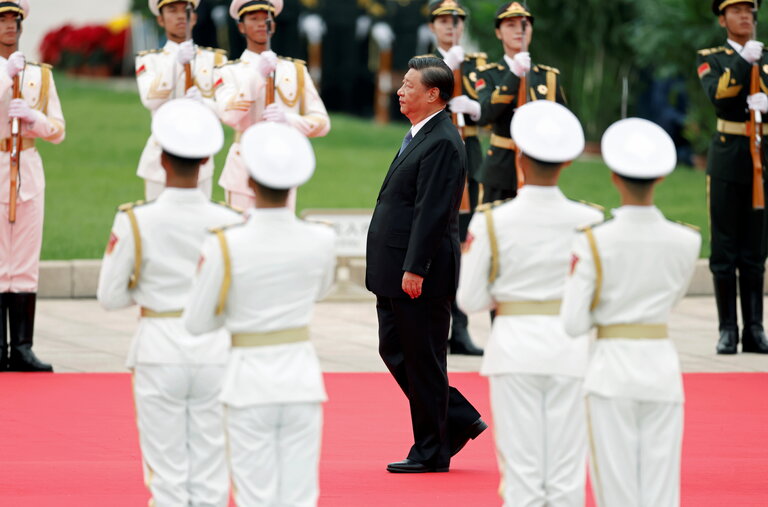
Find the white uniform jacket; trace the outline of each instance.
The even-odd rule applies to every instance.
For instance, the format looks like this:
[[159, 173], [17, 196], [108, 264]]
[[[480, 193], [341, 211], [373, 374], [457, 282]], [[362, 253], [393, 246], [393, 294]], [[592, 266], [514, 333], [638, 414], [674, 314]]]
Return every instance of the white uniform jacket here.
[[[64, 140], [65, 134], [65, 124], [60, 102], [53, 79], [50, 65], [27, 62], [25, 68], [19, 75], [22, 97], [34, 111], [36, 119], [33, 123], [21, 122], [22, 149], [20, 156], [19, 179], [21, 183], [17, 197], [19, 202], [30, 200], [44, 191], [45, 183], [42, 159], [33, 144], [35, 137], [57, 144]], [[0, 203], [9, 203], [10, 151], [9, 141], [11, 128], [8, 113], [9, 105], [12, 98], [13, 82], [7, 72], [7, 59], [0, 57], [0, 119], [0, 165]]]
[[[199, 261], [201, 248], [210, 228], [242, 222], [242, 215], [225, 206], [211, 202], [197, 189], [166, 188], [156, 200], [143, 204], [121, 206], [122, 211], [117, 213], [101, 268], [97, 296], [102, 306], [107, 309], [118, 309], [135, 303], [156, 312], [171, 312], [183, 309], [187, 302]], [[225, 364], [229, 345], [226, 333], [212, 333], [202, 336], [191, 336], [185, 329], [180, 318], [141, 318], [127, 360], [128, 368], [141, 364]], [[136, 243], [131, 214], [135, 217], [140, 243], [140, 257], [138, 282], [135, 288], [129, 288], [129, 280], [136, 270]]]
[[[568, 200], [558, 187], [523, 186], [515, 199], [490, 209], [498, 248], [498, 278], [489, 283], [492, 260], [486, 212], [475, 213], [469, 229], [474, 238], [469, 251], [463, 256], [457, 300], [463, 311], [472, 312], [496, 308], [497, 302], [534, 301], [552, 301], [561, 300], [569, 267], [570, 247], [579, 227], [603, 221], [603, 213], [592, 206]], [[494, 319], [481, 370], [483, 375], [506, 374], [543, 374], [581, 377], [585, 371], [588, 352], [588, 340], [585, 335], [573, 340], [565, 333], [558, 315], [521, 315], [517, 316], [498, 316]]]
[[[332, 285], [335, 266], [334, 244], [335, 235], [332, 229], [324, 225], [306, 223], [296, 218], [289, 208], [253, 209], [246, 224], [224, 229], [231, 265], [231, 282], [222, 314], [215, 315], [225, 274], [225, 270], [220, 241], [214, 234], [204, 244], [202, 266], [184, 314], [187, 329], [193, 333], [206, 333], [224, 326], [231, 333], [258, 333], [309, 326], [314, 302], [322, 297]], [[326, 400], [320, 366], [313, 345], [307, 341], [303, 342], [256, 347], [232, 347], [221, 397], [224, 403], [237, 407], [263, 404], [317, 402]]]
[[[262, 120], [262, 116], [265, 105], [265, 80], [258, 71], [259, 54], [246, 50], [239, 60], [233, 61], [216, 69], [215, 94], [218, 112], [222, 122], [234, 128], [236, 132], [235, 141], [230, 149], [219, 183], [225, 190], [250, 195], [254, 194], [247, 185], [248, 178], [246, 169], [239, 152], [239, 137], [248, 127]], [[330, 131], [330, 118], [303, 61], [280, 57], [275, 72], [275, 102], [282, 105], [286, 110], [287, 122], [308, 137], [323, 137]]]
[[[687, 226], [668, 221], [655, 206], [624, 206], [613, 211], [615, 218], [593, 229], [602, 272], [599, 299], [593, 311], [589, 309], [596, 290], [597, 271], [586, 233], [579, 234], [573, 245], [572, 273], [567, 283], [561, 314], [566, 331], [573, 336], [583, 335], [594, 326], [621, 324], [666, 324], [672, 308], [686, 293], [700, 251], [701, 239], [699, 233]], [[585, 391], [602, 396], [660, 402], [683, 402], [683, 391], [679, 360], [673, 342], [669, 339], [606, 338], [597, 340], [585, 377]]]
[[[140, 52], [136, 57], [135, 63], [137, 82], [142, 103], [153, 115], [158, 108], [167, 101], [185, 96], [185, 77], [184, 66], [177, 62], [177, 53], [180, 45], [169, 40], [162, 49]], [[214, 111], [214, 67], [223, 64], [227, 61], [224, 50], [210, 48], [196, 47], [195, 58], [190, 62], [195, 84], [201, 92], [204, 102]], [[152, 136], [150, 136], [140, 158], [137, 175], [146, 180], [164, 183], [166, 178], [165, 172], [159, 162], [162, 149]], [[213, 157], [200, 168], [199, 181], [213, 178]]]

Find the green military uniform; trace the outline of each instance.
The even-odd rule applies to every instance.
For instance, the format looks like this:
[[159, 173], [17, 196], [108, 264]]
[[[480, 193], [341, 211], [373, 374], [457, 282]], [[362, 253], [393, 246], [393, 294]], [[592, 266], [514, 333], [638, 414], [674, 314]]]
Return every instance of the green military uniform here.
[[[763, 209], [752, 209], [752, 163], [747, 125], [750, 115], [747, 105], [752, 65], [745, 60], [731, 43], [722, 46], [698, 51], [697, 69], [702, 87], [714, 106], [717, 117], [717, 128], [710, 145], [707, 168], [707, 188], [711, 230], [711, 246], [710, 267], [713, 277], [719, 317], [720, 340], [717, 348], [719, 353], [736, 353], [739, 340], [736, 305], [738, 281], [744, 327], [742, 338], [743, 351], [768, 353], [768, 344], [763, 329], [763, 288], [766, 257], [766, 215]], [[760, 73], [760, 92], [767, 93], [768, 58], [765, 54], [757, 63]], [[718, 16], [730, 5], [750, 2], [727, 0], [713, 0], [713, 12]], [[764, 127], [763, 136], [768, 132]]]
[[[514, 142], [511, 138], [510, 129], [511, 121], [519, 102], [518, 96], [520, 80], [511, 70], [505, 58], [477, 69], [474, 84], [482, 111], [479, 123], [483, 125], [490, 124], [492, 128], [492, 135], [488, 152], [479, 172], [479, 180], [483, 187], [483, 202], [491, 202], [516, 196], [517, 183]], [[550, 100], [565, 104], [565, 97], [562, 90], [559, 70], [542, 64], [532, 64], [531, 69], [526, 75], [527, 91], [525, 102], [536, 100]], [[533, 24], [533, 19], [528, 9], [517, 2], [507, 2], [497, 12], [497, 27], [500, 20], [514, 16], [526, 16]]]

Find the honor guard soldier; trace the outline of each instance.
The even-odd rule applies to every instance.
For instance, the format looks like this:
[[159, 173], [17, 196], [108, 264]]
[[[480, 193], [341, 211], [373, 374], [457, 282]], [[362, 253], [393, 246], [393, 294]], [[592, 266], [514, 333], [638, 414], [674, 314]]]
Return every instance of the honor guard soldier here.
[[[754, 130], [749, 114], [768, 112], [768, 96], [764, 93], [768, 67], [768, 59], [764, 55], [763, 43], [753, 40], [758, 2], [739, 0], [713, 0], [712, 9], [727, 33], [726, 45], [698, 51], [698, 75], [705, 92], [714, 105], [717, 118], [717, 129], [710, 144], [707, 168], [707, 185], [711, 232], [711, 252], [709, 264], [712, 273], [719, 319], [719, 339], [716, 350], [718, 354], [737, 354], [739, 339], [737, 316], [737, 278], [743, 323], [741, 339], [743, 352], [768, 353], [768, 343], [763, 326], [763, 293], [766, 256], [766, 219], [764, 204], [753, 203], [753, 191], [765, 190], [762, 165], [765, 150], [756, 146], [752, 154], [750, 132]], [[751, 73], [755, 73], [754, 90], [750, 86]], [[763, 123], [760, 134], [764, 136], [768, 131]]]
[[460, 306], [468, 312], [495, 309], [496, 313], [481, 370], [490, 380], [491, 405], [494, 413], [496, 444], [502, 479], [501, 491], [505, 506], [538, 505], [583, 507], [586, 475], [586, 432], [582, 386], [588, 355], [588, 338], [586, 333], [573, 340], [565, 331], [558, 317], [570, 260], [570, 248], [578, 228], [603, 221], [603, 213], [595, 207], [568, 200], [557, 186], [560, 172], [584, 150], [584, 134], [578, 119], [562, 105], [547, 101], [538, 101], [521, 106], [513, 117], [511, 131], [523, 154], [521, 163], [527, 181], [515, 199], [498, 205], [482, 204], [471, 225], [472, 244], [462, 260], [458, 299]]
[[[139, 94], [143, 105], [154, 115], [158, 108], [170, 100], [182, 97], [197, 98], [213, 109], [213, 71], [215, 66], [226, 62], [225, 50], [199, 47], [194, 44], [189, 35], [196, 20], [195, 10], [201, 0], [149, 0], [149, 8], [157, 18], [157, 22], [165, 31], [167, 42], [163, 48], [138, 53], [135, 64]], [[166, 174], [160, 161], [162, 149], [157, 140], [150, 136], [140, 158], [137, 175], [145, 180], [145, 200], [154, 200], [165, 187]], [[213, 159], [209, 159], [200, 169], [198, 187], [210, 198], [212, 191], [212, 181], [214, 168]]]
[[314, 170], [315, 160], [310, 142], [297, 130], [287, 125], [263, 122], [250, 127], [243, 135], [242, 156], [250, 175], [250, 185], [256, 195], [256, 205], [245, 224], [215, 231], [204, 246], [200, 272], [184, 316], [187, 329], [194, 333], [205, 333], [224, 326], [232, 335], [232, 349], [221, 398], [225, 406], [225, 420], [235, 501], [240, 506], [315, 506], [319, 493], [318, 479], [322, 418], [321, 404], [326, 398], [319, 361], [309, 338], [309, 324], [314, 303], [330, 289], [335, 271], [334, 232], [325, 225], [305, 223], [296, 218], [287, 201], [290, 190], [306, 182]]
[[[516, 145], [510, 134], [510, 123], [516, 109], [524, 103], [535, 100], [551, 100], [562, 104], [566, 102], [561, 88], [559, 70], [539, 63], [532, 65], [528, 49], [533, 33], [534, 18], [529, 9], [523, 2], [506, 2], [496, 11], [495, 24], [497, 37], [501, 42], [505, 53], [501, 61], [478, 67], [475, 85], [481, 107], [480, 125], [492, 125], [491, 145], [480, 169], [479, 180], [483, 186], [482, 201], [487, 203], [514, 197], [519, 184], [516, 172]], [[521, 81], [526, 86], [521, 94]]]
[[[429, 27], [437, 41], [437, 51], [457, 78], [457, 71], [461, 77], [461, 93], [449, 101], [450, 111], [455, 115], [462, 115], [459, 128], [465, 143], [467, 157], [469, 206], [470, 212], [459, 214], [459, 233], [462, 244], [466, 242], [467, 230], [473, 211], [478, 203], [478, 193], [479, 185], [476, 179], [482, 159], [482, 149], [477, 136], [479, 129], [476, 122], [480, 117], [481, 108], [477, 100], [478, 96], [474, 89], [474, 82], [477, 78], [476, 68], [486, 64], [487, 55], [483, 53], [465, 53], [460, 43], [463, 33], [467, 11], [462, 5], [453, 0], [438, 0], [429, 4], [430, 20]], [[468, 318], [458, 307], [454, 300], [451, 311], [452, 315], [451, 335], [449, 341], [449, 352], [453, 354], [482, 355], [483, 350], [474, 345], [468, 332]]]
[[[270, 50], [270, 38], [275, 28], [274, 18], [282, 11], [283, 0], [233, 0], [230, 6], [230, 16], [238, 21], [239, 30], [246, 38], [247, 48], [239, 59], [217, 69], [216, 92], [220, 119], [235, 129], [235, 140], [229, 151], [219, 184], [225, 189], [228, 203], [242, 209], [254, 206], [254, 194], [249, 185], [248, 173], [241, 155], [240, 137], [248, 127], [259, 121], [286, 123], [296, 128], [307, 137], [323, 137], [330, 131], [330, 118], [303, 61], [280, 57]], [[290, 206], [295, 208], [295, 190], [291, 193]]]
[[683, 384], [677, 352], [668, 334], [667, 323], [671, 309], [685, 295], [699, 255], [701, 240], [699, 233], [690, 227], [668, 221], [653, 203], [654, 187], [676, 167], [676, 153], [673, 141], [662, 128], [647, 120], [632, 118], [616, 122], [603, 135], [601, 146], [604, 161], [613, 172], [612, 179], [620, 194], [622, 206], [613, 212], [614, 218], [594, 228], [585, 228], [574, 241], [569, 280], [566, 285], [561, 314], [565, 331], [578, 338], [596, 326], [597, 336], [586, 371], [584, 386], [587, 396], [587, 422], [590, 440], [593, 492], [599, 507], [677, 507], [680, 500], [680, 466], [683, 423]]
[[242, 215], [223, 205], [212, 203], [198, 187], [198, 173], [206, 161], [220, 150], [223, 144], [223, 129], [215, 114], [197, 100], [183, 98], [167, 102], [158, 109], [152, 120], [152, 135], [162, 148], [161, 162], [167, 173], [166, 187], [154, 201], [122, 205], [116, 216], [101, 268], [97, 297], [102, 306], [109, 310], [139, 304], [141, 318], [129, 352], [127, 366], [132, 370], [137, 421], [146, 482], [156, 506], [205, 505], [226, 507], [228, 501], [229, 485], [226, 463], [222, 407], [218, 401], [228, 352], [228, 335], [222, 330], [193, 338], [184, 328], [181, 315], [191, 290], [203, 243], [209, 228], [243, 222]]
[[[42, 160], [34, 145], [37, 138], [57, 144], [65, 138], [65, 123], [50, 66], [26, 61], [18, 46], [22, 22], [27, 18], [30, 8], [27, 0], [0, 1], [0, 115], [3, 119], [0, 123], [0, 371], [52, 371], [51, 365], [41, 362], [32, 351], [35, 310], [43, 226], [45, 181]], [[6, 324], [9, 330], [10, 350], [6, 341]]]

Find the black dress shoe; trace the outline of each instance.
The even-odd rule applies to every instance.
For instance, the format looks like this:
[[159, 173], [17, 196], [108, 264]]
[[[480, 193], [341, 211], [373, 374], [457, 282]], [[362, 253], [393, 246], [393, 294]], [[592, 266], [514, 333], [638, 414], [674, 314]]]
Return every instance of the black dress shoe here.
[[739, 340], [738, 331], [737, 329], [726, 328], [720, 331], [720, 337], [716, 349], [718, 354], [736, 354]]
[[480, 417], [475, 422], [468, 427], [465, 432], [459, 440], [456, 440], [451, 450], [451, 456], [455, 455], [460, 452], [470, 439], [474, 440], [478, 436], [489, 427]]
[[429, 466], [406, 458], [407, 459], [400, 461], [387, 464], [387, 471], [393, 473], [418, 473], [441, 472], [448, 472], [449, 468], [448, 466], [442, 467]]
[[742, 352], [747, 353], [753, 353], [768, 354], [768, 339], [761, 324], [748, 327], [745, 327], [742, 334]]

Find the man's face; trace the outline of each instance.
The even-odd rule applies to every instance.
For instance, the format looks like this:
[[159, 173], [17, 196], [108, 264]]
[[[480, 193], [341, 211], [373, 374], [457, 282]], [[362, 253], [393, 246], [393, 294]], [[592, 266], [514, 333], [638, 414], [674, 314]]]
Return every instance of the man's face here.
[[525, 48], [529, 47], [532, 37], [533, 27], [527, 18], [520, 16], [505, 18], [496, 30], [496, 36], [502, 43], [506, 52], [519, 52], [523, 50], [523, 19], [526, 23], [525, 34]]
[[724, 13], [719, 16], [719, 24], [726, 29], [729, 33], [739, 37], [751, 38], [754, 29], [753, 4], [744, 2], [732, 5], [726, 7]]
[[[187, 36], [187, 26], [186, 9], [189, 2], [180, 1], [167, 4], [160, 9], [160, 14], [157, 18], [158, 23], [174, 40], [186, 40]], [[193, 11], [190, 18], [190, 30], [194, 27], [197, 19], [195, 11]]]
[[423, 84], [421, 72], [410, 68], [403, 78], [403, 83], [397, 92], [399, 99], [400, 109], [401, 113], [410, 119], [419, 117], [427, 112], [435, 106], [436, 100], [439, 96], [439, 92], [437, 88], [428, 88]]
[[[264, 46], [268, 41], [267, 20], [270, 14], [266, 11], [247, 12], [238, 24], [239, 32], [245, 36], [247, 40]], [[275, 24], [273, 21], [271, 29], [274, 35], [275, 28]]]
[[7, 12], [0, 14], [0, 44], [7, 46], [12, 46], [16, 44], [17, 40], [17, 22], [18, 14], [11, 12]]
[[428, 25], [437, 39], [439, 47], [449, 47], [459, 43], [462, 36], [464, 28], [464, 21], [461, 17], [457, 17], [457, 24], [454, 29], [454, 19], [452, 15], [446, 14], [436, 17], [434, 21]]

